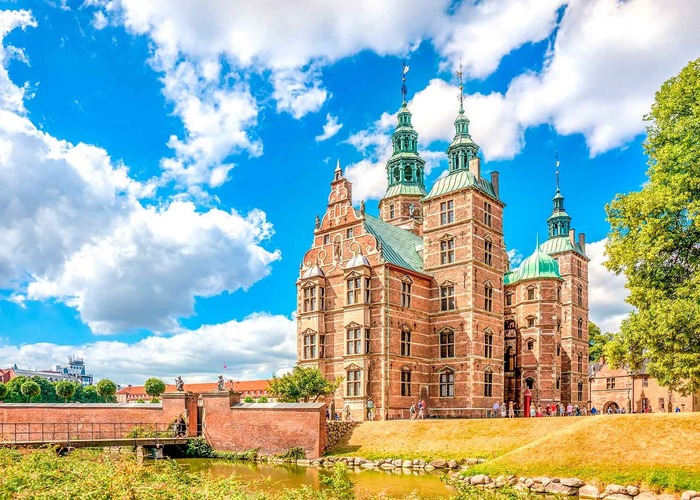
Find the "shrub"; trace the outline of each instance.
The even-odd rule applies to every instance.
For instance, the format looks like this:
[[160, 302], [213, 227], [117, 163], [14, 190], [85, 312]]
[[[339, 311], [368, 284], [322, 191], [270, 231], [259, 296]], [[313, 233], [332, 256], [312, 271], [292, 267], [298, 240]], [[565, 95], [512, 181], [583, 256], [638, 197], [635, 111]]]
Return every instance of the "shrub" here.
[[305, 458], [305, 452], [301, 447], [295, 447], [275, 456], [278, 458], [285, 459], [291, 459], [296, 460]]
[[55, 383], [55, 391], [57, 396], [62, 399], [66, 402], [73, 397], [76, 391], [76, 386], [73, 382], [66, 380], [61, 380]]
[[267, 397], [268, 396], [262, 396], [256, 401], [259, 403], [268, 403], [269, 401]]
[[33, 398], [39, 396], [41, 393], [41, 387], [35, 382], [31, 380], [26, 380], [21, 386], [21, 391], [22, 395], [27, 396], [30, 403], [31, 403]]
[[209, 458], [214, 457], [214, 451], [210, 445], [204, 437], [188, 438], [185, 453], [186, 457], [199, 458]]
[[108, 379], [101, 379], [97, 384], [96, 388], [99, 395], [106, 402], [111, 402], [115, 401], [115, 396], [117, 388], [115, 383]]
[[254, 399], [250, 396], [246, 396], [243, 401], [246, 403], [253, 403], [255, 402]]
[[0, 382], [0, 401], [2, 401], [7, 394], [8, 390], [4, 383]]
[[144, 385], [145, 393], [152, 397], [151, 402], [157, 402], [155, 401], [164, 391], [165, 393], [166, 386], [164, 382], [157, 378], [153, 377], [146, 380]]

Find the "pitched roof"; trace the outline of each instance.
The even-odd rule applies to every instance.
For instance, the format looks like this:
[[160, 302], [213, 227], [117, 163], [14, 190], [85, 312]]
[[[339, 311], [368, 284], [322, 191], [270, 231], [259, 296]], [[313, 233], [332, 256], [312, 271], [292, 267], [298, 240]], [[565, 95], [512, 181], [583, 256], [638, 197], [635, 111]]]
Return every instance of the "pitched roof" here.
[[387, 198], [401, 194], [406, 195], [415, 195], [423, 197], [427, 194], [426, 190], [423, 186], [416, 184], [407, 184], [401, 183], [388, 187], [384, 198]]
[[423, 261], [422, 257], [418, 252], [423, 243], [422, 238], [407, 230], [399, 228], [370, 215], [365, 215], [364, 224], [367, 231], [375, 237], [382, 246], [382, 254], [386, 261], [406, 269], [423, 272]]
[[494, 190], [491, 182], [483, 177], [476, 178], [473, 173], [465, 169], [461, 169], [452, 172], [436, 181], [428, 194], [424, 199], [425, 200], [433, 198], [468, 187], [474, 187], [494, 198], [499, 199]]
[[540, 250], [548, 254], [552, 255], [569, 251], [573, 251], [587, 258], [584, 252], [581, 248], [578, 243], [572, 243], [568, 235], [564, 235], [562, 236], [555, 236], [550, 238], [539, 246]]

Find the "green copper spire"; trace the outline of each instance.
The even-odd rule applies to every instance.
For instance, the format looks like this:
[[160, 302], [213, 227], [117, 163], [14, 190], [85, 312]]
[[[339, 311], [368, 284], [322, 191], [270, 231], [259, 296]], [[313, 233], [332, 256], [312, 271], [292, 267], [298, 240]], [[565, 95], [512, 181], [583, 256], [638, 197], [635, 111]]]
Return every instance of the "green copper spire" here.
[[447, 150], [450, 173], [462, 170], [468, 170], [469, 166], [469, 160], [477, 156], [480, 147], [473, 141], [469, 133], [469, 119], [466, 117], [464, 107], [463, 82], [462, 64], [460, 60], [460, 67], [457, 75], [460, 80], [459, 88], [460, 92], [459, 96], [460, 106], [458, 115], [455, 121], [455, 135], [453, 140]]
[[405, 193], [425, 195], [424, 176], [425, 161], [419, 156], [417, 146], [418, 135], [411, 123], [411, 114], [407, 107], [406, 96], [405, 76], [409, 68], [404, 62], [402, 77], [402, 105], [397, 115], [398, 121], [397, 126], [392, 136], [393, 153], [386, 166], [389, 186], [385, 197], [392, 195]]
[[571, 217], [566, 212], [564, 208], [564, 198], [559, 189], [559, 165], [558, 152], [555, 156], [555, 162], [556, 190], [555, 195], [553, 198], [553, 210], [551, 215], [547, 220], [549, 228], [549, 238], [565, 236], [568, 236], [570, 228]]

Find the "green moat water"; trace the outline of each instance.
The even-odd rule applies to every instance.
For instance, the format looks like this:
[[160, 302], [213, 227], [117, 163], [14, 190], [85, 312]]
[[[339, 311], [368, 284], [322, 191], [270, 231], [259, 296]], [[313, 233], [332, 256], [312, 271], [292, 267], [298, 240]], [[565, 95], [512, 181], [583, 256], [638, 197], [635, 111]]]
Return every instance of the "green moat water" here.
[[[177, 462], [190, 471], [206, 471], [215, 476], [225, 476], [236, 475], [241, 481], [251, 484], [252, 489], [273, 493], [285, 488], [289, 489], [298, 488], [307, 485], [316, 489], [320, 488], [319, 475], [323, 469], [316, 467], [306, 467], [289, 464], [274, 465], [240, 461], [229, 461], [214, 459], [185, 459], [177, 458]], [[439, 474], [397, 469], [388, 471], [348, 469], [348, 477], [354, 483], [356, 498], [397, 498], [444, 499], [452, 497], [456, 493], [441, 481]]]

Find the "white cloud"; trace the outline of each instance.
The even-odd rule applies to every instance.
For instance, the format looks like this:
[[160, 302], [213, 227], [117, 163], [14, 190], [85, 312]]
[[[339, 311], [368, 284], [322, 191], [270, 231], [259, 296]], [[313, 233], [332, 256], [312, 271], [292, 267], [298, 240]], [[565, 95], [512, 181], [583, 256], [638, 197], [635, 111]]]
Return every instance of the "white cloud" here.
[[303, 71], [296, 69], [282, 69], [273, 72], [272, 80], [274, 89], [272, 96], [277, 101], [277, 111], [290, 113], [294, 118], [299, 119], [310, 113], [318, 111], [326, 100], [329, 92], [322, 88], [318, 72], [313, 70]]
[[510, 263], [510, 270], [516, 269], [523, 259], [523, 256], [519, 250], [515, 249], [511, 249], [507, 251], [507, 255]]
[[[5, 109], [20, 113], [24, 112], [24, 100], [27, 84], [20, 87], [13, 84], [9, 77], [7, 69], [8, 59], [14, 56], [27, 63], [27, 61], [22, 50], [11, 46], [7, 46], [0, 49], [0, 109]], [[26, 10], [0, 10], [0, 42], [11, 31], [17, 28], [36, 27], [37, 23], [33, 18], [30, 11]]]
[[344, 125], [338, 122], [338, 117], [332, 116], [329, 112], [326, 117], [326, 122], [323, 127], [323, 133], [315, 137], [315, 140], [318, 142], [324, 141], [331, 138], [337, 134]]
[[105, 14], [101, 11], [96, 11], [93, 16], [92, 25], [96, 30], [101, 30], [108, 26], [109, 23]]
[[451, 68], [456, 71], [461, 59], [465, 75], [479, 78], [485, 78], [496, 70], [502, 58], [509, 53], [527, 43], [538, 42], [548, 37], [555, 27], [557, 19], [557, 11], [565, 2], [561, 0], [489, 0], [481, 2], [467, 1], [463, 2], [448, 22], [448, 27], [435, 35], [435, 44], [441, 54], [449, 60]]
[[[73, 144], [55, 138], [41, 131], [26, 117], [21, 115], [22, 101], [4, 100], [0, 112], [0, 273], [0, 288], [5, 289], [14, 303], [25, 304], [27, 300], [58, 299], [77, 309], [82, 319], [97, 333], [110, 333], [130, 328], [171, 329], [177, 327], [177, 319], [192, 313], [195, 297], [207, 297], [248, 287], [269, 273], [269, 264], [279, 258], [279, 251], [269, 252], [261, 246], [273, 231], [262, 212], [255, 210], [244, 216], [215, 209], [199, 212], [191, 202], [165, 201], [161, 207], [146, 207], [141, 200], [153, 194], [154, 185], [131, 180], [126, 166], [112, 160], [104, 149], [82, 143]], [[30, 26], [33, 20], [25, 14], [12, 16], [0, 11], [0, 33], [7, 33], [8, 26]], [[20, 89], [0, 74], [0, 94], [21, 96]], [[6, 61], [6, 49], [0, 49], [0, 60]]]
[[603, 332], [618, 332], [621, 322], [633, 308], [624, 301], [630, 292], [625, 288], [626, 278], [622, 275], [616, 275], [605, 267], [604, 263], [607, 259], [604, 253], [607, 239], [586, 244], [586, 253], [591, 260], [589, 264], [589, 298], [590, 320], [597, 324]]
[[[10, 345], [3, 341], [0, 345], [0, 366], [11, 366], [14, 362], [21, 368], [34, 368], [45, 369], [66, 361], [67, 356], [78, 353], [85, 358], [87, 370], [99, 378], [109, 378], [120, 384], [142, 384], [146, 378], [153, 376], [160, 377], [170, 384], [177, 375], [182, 376], [186, 384], [192, 382], [214, 381], [219, 374], [238, 380], [268, 378], [282, 366], [292, 366], [296, 358], [296, 322], [284, 316], [259, 313], [247, 317], [243, 320], [203, 326], [195, 330], [183, 330], [171, 336], [150, 336], [132, 344], [116, 341], [100, 341], [82, 345], [63, 345], [48, 343]], [[228, 368], [223, 370], [224, 363]]]

